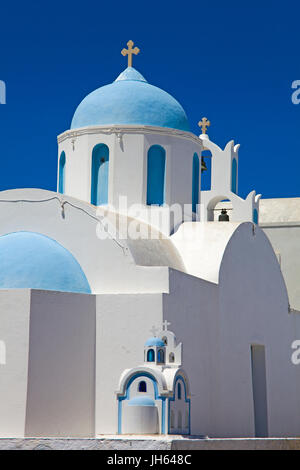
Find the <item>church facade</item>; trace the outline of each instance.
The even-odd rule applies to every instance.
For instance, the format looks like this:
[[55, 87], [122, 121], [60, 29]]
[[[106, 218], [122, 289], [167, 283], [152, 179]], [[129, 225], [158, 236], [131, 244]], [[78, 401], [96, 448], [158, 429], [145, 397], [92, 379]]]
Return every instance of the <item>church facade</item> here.
[[[223, 150], [207, 136], [208, 120], [201, 120], [202, 135], [190, 133], [187, 115], [175, 98], [149, 83], [132, 65], [133, 42], [122, 53], [129, 56], [129, 65], [113, 83], [101, 87], [87, 96], [76, 109], [70, 129], [58, 136], [58, 176], [57, 192], [34, 189], [18, 189], [0, 192], [0, 437], [47, 436], [89, 437], [111, 434], [178, 434], [215, 437], [294, 436], [300, 433], [300, 373], [292, 359], [293, 343], [300, 338], [300, 312], [291, 308], [285, 283], [277, 257], [267, 236], [259, 226], [260, 195], [252, 191], [245, 200], [238, 196], [238, 146], [231, 140]], [[201, 180], [204, 152], [209, 152], [211, 160], [211, 190], [201, 191]], [[230, 207], [222, 204], [230, 199]]]

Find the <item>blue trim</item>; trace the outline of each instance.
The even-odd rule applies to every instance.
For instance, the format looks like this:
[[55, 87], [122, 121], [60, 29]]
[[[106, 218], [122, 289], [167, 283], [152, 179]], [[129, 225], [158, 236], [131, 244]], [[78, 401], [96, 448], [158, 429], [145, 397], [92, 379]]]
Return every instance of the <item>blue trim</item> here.
[[62, 152], [61, 152], [59, 160], [59, 172], [58, 191], [59, 193], [64, 194], [65, 190], [65, 174], [66, 156], [64, 151]]
[[258, 212], [256, 208], [253, 210], [253, 222], [256, 224], [258, 224]]
[[154, 349], [149, 349], [147, 352], [147, 362], [155, 362], [155, 353]]
[[180, 375], [178, 375], [175, 380], [174, 387], [173, 397], [168, 399], [168, 434], [170, 434], [170, 403], [171, 401], [175, 401], [176, 395], [176, 385], [178, 380], [182, 380], [184, 387], [184, 391], [185, 403], [188, 403], [189, 414], [188, 425], [188, 434], [192, 433], [191, 432], [191, 401], [188, 397], [187, 399], [186, 384], [185, 379]]
[[198, 153], [194, 153], [193, 160], [192, 182], [192, 210], [195, 214], [197, 211], [197, 206], [199, 203], [199, 190], [200, 170], [200, 165], [199, 158], [197, 154]]
[[126, 386], [126, 392], [124, 396], [118, 397], [118, 434], [122, 434], [122, 401], [130, 399], [130, 386], [134, 380], [140, 377], [145, 377], [149, 378], [152, 382], [154, 387], [155, 396], [155, 400], [162, 400], [162, 409], [161, 430], [161, 434], [165, 434], [165, 403], [166, 397], [161, 397], [158, 393], [158, 388], [156, 378], [151, 374], [147, 372], [142, 372], [133, 375], [128, 382]]
[[236, 194], [237, 194], [237, 162], [235, 158], [233, 158], [232, 163], [232, 168], [231, 185], [231, 191]]
[[91, 204], [98, 206], [108, 203], [108, 187], [109, 165], [109, 148], [104, 144], [98, 144], [93, 148], [92, 155], [91, 184]]
[[165, 197], [165, 177], [166, 157], [166, 153], [164, 148], [158, 145], [154, 145], [149, 148], [147, 158], [147, 205], [163, 205]]

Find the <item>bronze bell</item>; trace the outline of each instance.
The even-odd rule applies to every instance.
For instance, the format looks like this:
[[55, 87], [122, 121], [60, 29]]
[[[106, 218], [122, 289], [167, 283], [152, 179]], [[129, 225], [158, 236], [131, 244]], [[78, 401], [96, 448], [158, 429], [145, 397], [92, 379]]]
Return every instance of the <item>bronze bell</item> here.
[[229, 220], [229, 216], [226, 209], [222, 209], [218, 219], [219, 221], [228, 222]]

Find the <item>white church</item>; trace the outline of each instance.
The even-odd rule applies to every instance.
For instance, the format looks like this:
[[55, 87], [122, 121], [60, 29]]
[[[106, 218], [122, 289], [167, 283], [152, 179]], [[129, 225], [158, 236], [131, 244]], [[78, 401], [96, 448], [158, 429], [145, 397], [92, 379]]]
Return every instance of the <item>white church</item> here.
[[[70, 129], [58, 136], [58, 177], [57, 192], [35, 189], [2, 190], [0, 200], [0, 437], [90, 437], [119, 434], [177, 434], [214, 437], [295, 436], [300, 435], [300, 367], [292, 361], [293, 347], [300, 338], [300, 307], [298, 238], [293, 230], [294, 251], [284, 252], [286, 236], [278, 237], [278, 231], [295, 229], [300, 220], [272, 220], [276, 200], [267, 204], [253, 190], [245, 200], [238, 196], [239, 146], [230, 141], [223, 150], [208, 138], [209, 121], [204, 117], [200, 123], [203, 132], [199, 137], [191, 132], [185, 111], [175, 98], [147, 81], [132, 65], [132, 59], [140, 50], [130, 41], [121, 54], [128, 57], [128, 67], [110, 84], [102, 86], [84, 98], [75, 111]], [[205, 168], [203, 155], [211, 159], [211, 190], [201, 191], [201, 177]], [[290, 206], [300, 216], [299, 203]]]

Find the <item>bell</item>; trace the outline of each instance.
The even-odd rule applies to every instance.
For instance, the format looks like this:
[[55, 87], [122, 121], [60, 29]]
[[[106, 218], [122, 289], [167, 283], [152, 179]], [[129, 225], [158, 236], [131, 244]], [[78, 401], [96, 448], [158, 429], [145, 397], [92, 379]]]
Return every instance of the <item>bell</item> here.
[[229, 220], [229, 214], [228, 216], [227, 211], [226, 209], [222, 209], [218, 219], [220, 221], [228, 222]]
[[203, 157], [201, 157], [201, 173], [204, 173], [202, 172], [207, 171], [207, 167], [205, 161]]

